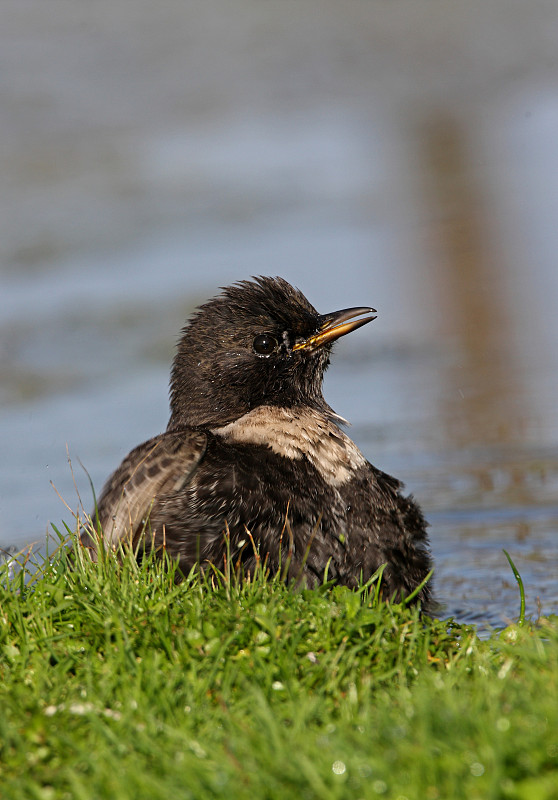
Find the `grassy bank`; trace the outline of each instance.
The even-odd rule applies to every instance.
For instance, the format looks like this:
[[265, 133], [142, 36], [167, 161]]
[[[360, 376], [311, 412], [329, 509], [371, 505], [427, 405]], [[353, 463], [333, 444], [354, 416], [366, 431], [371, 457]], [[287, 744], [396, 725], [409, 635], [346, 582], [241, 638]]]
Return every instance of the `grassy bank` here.
[[0, 797], [5, 798], [210, 798], [399, 798], [435, 800], [439, 798], [558, 798], [558, 618], [509, 628], [482, 642], [471, 628], [420, 620], [415, 610], [388, 606], [375, 599], [374, 587], [359, 594], [328, 586], [319, 591], [297, 591], [261, 577], [250, 583], [193, 578], [178, 586], [157, 564], [78, 563], [73, 571], [61, 553], [28, 580], [3, 573], [0, 590]]

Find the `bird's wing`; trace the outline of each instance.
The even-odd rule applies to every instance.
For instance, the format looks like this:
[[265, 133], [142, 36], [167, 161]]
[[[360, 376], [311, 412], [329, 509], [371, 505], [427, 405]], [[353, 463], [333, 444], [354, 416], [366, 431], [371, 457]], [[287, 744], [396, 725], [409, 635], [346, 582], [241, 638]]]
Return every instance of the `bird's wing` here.
[[98, 520], [105, 545], [111, 548], [121, 541], [133, 541], [135, 532], [144, 528], [148, 523], [150, 511], [156, 499], [162, 495], [179, 491], [188, 484], [206, 450], [207, 440], [205, 434], [188, 429], [164, 433], [151, 439], [132, 450], [105, 485], [97, 504], [96, 512], [92, 515], [94, 522]]

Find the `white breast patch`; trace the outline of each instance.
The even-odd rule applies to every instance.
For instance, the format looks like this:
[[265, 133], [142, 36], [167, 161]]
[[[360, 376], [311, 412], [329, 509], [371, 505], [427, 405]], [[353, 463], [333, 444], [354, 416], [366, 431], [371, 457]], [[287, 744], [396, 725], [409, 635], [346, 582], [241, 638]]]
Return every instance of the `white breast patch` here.
[[287, 458], [300, 459], [306, 457], [330, 485], [339, 486], [351, 479], [355, 470], [365, 465], [366, 460], [354, 442], [328, 418], [316, 411], [300, 407], [291, 409], [269, 406], [263, 406], [249, 412], [237, 420], [222, 427], [213, 429], [213, 433], [222, 436], [227, 441], [267, 446], [276, 453]]

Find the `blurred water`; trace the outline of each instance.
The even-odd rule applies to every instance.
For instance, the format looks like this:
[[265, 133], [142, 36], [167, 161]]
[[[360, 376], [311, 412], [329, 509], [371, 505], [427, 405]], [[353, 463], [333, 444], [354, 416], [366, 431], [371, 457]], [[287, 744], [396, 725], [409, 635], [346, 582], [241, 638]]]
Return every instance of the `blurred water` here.
[[66, 449], [86, 508], [92, 500], [84, 465], [97, 489], [131, 447], [166, 427], [168, 371], [175, 340], [192, 307], [229, 282], [257, 274], [280, 274], [302, 289], [321, 312], [367, 303], [380, 310], [377, 322], [338, 343], [325, 394], [335, 409], [353, 422], [352, 435], [373, 463], [405, 480], [431, 519], [437, 590], [448, 614], [494, 626], [516, 617], [520, 601], [502, 549], [510, 551], [526, 585], [529, 614], [556, 612], [558, 552], [558, 316], [557, 226], [558, 192], [558, 54], [555, 46], [558, 12], [555, 2], [474, 1], [459, 7], [435, 0], [401, 0], [396, 4], [358, 0], [271, 4], [163, 1], [157, 5], [116, 1], [70, 7], [60, 0], [7, 1], [0, 31], [0, 234], [0, 544], [17, 546], [43, 540], [49, 521], [69, 520], [78, 503]]

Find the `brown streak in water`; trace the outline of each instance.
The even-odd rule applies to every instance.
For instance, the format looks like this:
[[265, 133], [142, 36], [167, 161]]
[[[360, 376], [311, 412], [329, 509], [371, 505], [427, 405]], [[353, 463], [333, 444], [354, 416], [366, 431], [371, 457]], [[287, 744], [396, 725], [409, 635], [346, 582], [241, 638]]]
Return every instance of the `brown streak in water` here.
[[425, 195], [428, 206], [430, 246], [434, 251], [433, 279], [446, 334], [455, 336], [463, 357], [456, 368], [444, 373], [450, 380], [445, 389], [443, 417], [447, 422], [447, 437], [456, 444], [517, 442], [521, 440], [522, 420], [526, 419], [526, 410], [521, 407], [521, 366], [510, 345], [511, 315], [507, 302], [506, 271], [493, 236], [487, 179], [478, 173], [478, 166], [471, 160], [475, 152], [460, 120], [444, 112], [433, 115], [423, 130], [422, 153], [425, 178]]

